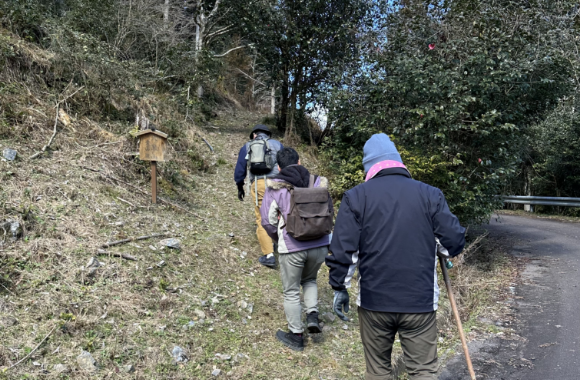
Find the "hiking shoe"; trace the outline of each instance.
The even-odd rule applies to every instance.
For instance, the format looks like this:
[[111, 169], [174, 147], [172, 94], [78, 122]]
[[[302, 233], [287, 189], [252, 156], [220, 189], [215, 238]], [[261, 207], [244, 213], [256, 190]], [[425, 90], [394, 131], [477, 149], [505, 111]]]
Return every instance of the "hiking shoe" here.
[[268, 259], [266, 255], [262, 255], [258, 260], [260, 263], [261, 264], [267, 267], [274, 268], [276, 267], [276, 260], [274, 256], [273, 256], [269, 258]]
[[276, 334], [276, 338], [286, 346], [293, 350], [298, 351], [304, 351], [304, 341], [303, 337], [290, 332], [284, 332], [280, 330]]
[[307, 328], [309, 332], [309, 333], [313, 333], [317, 334], [322, 332], [322, 331], [319, 324], [319, 317], [318, 319], [319, 313], [317, 312], [312, 312], [308, 314], [307, 315]]

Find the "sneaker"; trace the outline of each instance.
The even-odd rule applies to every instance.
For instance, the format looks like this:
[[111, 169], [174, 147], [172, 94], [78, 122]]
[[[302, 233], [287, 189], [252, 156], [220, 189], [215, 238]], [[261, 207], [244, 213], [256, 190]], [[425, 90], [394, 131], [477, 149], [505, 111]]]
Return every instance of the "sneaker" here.
[[276, 260], [274, 256], [273, 256], [269, 258], [268, 259], [266, 255], [262, 255], [258, 260], [260, 263], [261, 264], [267, 267], [274, 268], [276, 267]]
[[307, 314], [307, 328], [310, 334], [311, 333], [321, 333], [322, 331], [319, 324], [319, 317], [318, 319], [319, 313], [317, 312], [314, 312]]
[[284, 332], [280, 330], [276, 334], [276, 338], [286, 346], [293, 350], [298, 351], [304, 351], [304, 341], [303, 337], [290, 332]]

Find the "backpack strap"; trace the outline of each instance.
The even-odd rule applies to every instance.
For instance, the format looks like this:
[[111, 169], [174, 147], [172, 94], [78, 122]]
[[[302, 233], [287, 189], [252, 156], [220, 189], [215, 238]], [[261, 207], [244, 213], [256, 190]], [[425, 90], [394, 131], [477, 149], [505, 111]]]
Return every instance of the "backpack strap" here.
[[309, 185], [308, 187], [311, 188], [313, 188], [317, 178], [317, 176], [310, 174]]

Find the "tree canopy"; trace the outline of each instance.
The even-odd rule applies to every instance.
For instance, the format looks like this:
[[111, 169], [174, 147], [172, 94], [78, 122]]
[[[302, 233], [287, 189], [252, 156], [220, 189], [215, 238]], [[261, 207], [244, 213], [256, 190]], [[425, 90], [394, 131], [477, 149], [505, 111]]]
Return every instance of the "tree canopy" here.
[[339, 194], [362, 180], [362, 146], [372, 133], [383, 132], [393, 135], [406, 156], [412, 173], [416, 178], [443, 189], [452, 209], [465, 222], [482, 222], [498, 205], [496, 195], [500, 194], [522, 160], [521, 151], [531, 126], [546, 117], [573, 88], [567, 58], [560, 48], [560, 35], [554, 32], [556, 23], [558, 28], [573, 28], [572, 3], [501, 1], [483, 1], [415, 2], [396, 2], [383, 12], [388, 15], [380, 27], [382, 32], [366, 52], [369, 64], [350, 76], [354, 79], [344, 88], [336, 89], [330, 114], [333, 127], [332, 137], [327, 141], [328, 157], [339, 179], [335, 189]]

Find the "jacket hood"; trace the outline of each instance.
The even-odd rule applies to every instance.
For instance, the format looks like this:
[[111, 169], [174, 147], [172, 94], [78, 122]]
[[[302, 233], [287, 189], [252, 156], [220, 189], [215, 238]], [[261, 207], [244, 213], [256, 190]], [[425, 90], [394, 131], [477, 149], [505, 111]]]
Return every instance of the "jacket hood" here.
[[281, 170], [279, 174], [274, 178], [282, 180], [289, 183], [295, 187], [305, 188], [309, 186], [310, 178], [310, 174], [308, 170], [304, 167], [300, 165], [290, 165]]
[[[291, 190], [295, 187], [289, 183], [279, 179], [273, 178], [269, 178], [271, 179], [267, 179], [267, 181], [266, 186], [271, 189], [273, 190], [277, 190], [284, 189]], [[317, 187], [328, 188], [328, 179], [325, 177], [321, 176], [317, 178], [319, 179], [319, 186]]]

